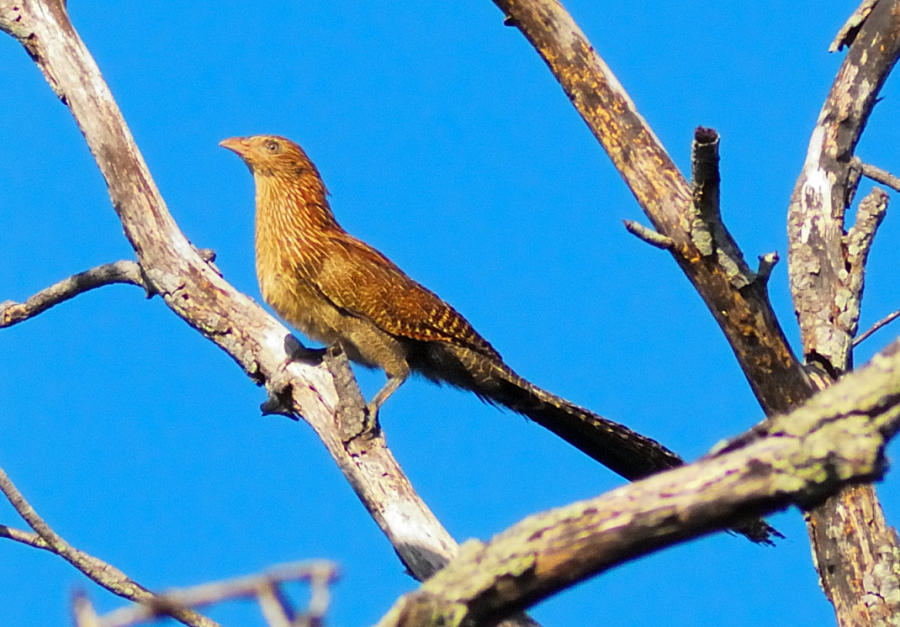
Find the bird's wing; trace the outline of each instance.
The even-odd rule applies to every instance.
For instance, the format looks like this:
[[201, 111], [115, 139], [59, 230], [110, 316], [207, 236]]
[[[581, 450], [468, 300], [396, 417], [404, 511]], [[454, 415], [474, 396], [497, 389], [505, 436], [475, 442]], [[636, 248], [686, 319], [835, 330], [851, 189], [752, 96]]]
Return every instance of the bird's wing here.
[[437, 341], [461, 345], [492, 357], [501, 358], [495, 349], [479, 335], [464, 317], [436, 295], [409, 277], [384, 255], [363, 242], [343, 233], [333, 235], [328, 257], [318, 274], [316, 282], [323, 295], [338, 307], [353, 315], [370, 321], [389, 334], [421, 341]]

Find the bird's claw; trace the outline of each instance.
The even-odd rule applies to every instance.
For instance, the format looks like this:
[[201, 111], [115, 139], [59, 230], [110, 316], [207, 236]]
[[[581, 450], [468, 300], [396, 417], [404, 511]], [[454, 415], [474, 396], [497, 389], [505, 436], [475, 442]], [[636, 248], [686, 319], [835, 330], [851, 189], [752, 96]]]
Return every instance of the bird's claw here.
[[281, 363], [266, 383], [268, 397], [266, 401], [259, 406], [263, 415], [270, 415], [275, 414], [284, 415], [296, 420], [297, 416], [293, 408], [293, 390], [290, 377], [287, 372], [287, 367], [292, 361], [290, 353], [288, 359]]

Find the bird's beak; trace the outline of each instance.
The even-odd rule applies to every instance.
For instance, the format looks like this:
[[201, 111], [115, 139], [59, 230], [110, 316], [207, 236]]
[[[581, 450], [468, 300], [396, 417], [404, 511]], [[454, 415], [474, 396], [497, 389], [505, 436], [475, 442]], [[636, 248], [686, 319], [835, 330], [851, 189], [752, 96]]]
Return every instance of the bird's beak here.
[[250, 148], [249, 143], [246, 138], [240, 137], [233, 137], [221, 141], [219, 145], [234, 152], [239, 156], [243, 158]]

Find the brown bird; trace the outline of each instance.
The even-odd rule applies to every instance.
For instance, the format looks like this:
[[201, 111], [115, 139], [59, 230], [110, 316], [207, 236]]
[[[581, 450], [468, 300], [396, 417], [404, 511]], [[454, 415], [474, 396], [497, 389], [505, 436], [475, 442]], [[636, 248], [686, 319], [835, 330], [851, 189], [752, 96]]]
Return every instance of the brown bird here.
[[385, 371], [388, 380], [368, 405], [372, 416], [413, 372], [474, 392], [483, 400], [509, 408], [532, 419], [630, 481], [684, 463], [680, 457], [657, 442], [573, 404], [529, 383], [506, 365], [497, 351], [451, 306], [405, 274], [383, 254], [343, 230], [328, 205], [326, 188], [314, 164], [298, 145], [277, 135], [225, 139], [220, 145], [238, 154], [252, 171], [256, 187], [256, 269], [263, 298], [283, 318], [310, 338], [327, 345], [338, 342], [351, 360]]

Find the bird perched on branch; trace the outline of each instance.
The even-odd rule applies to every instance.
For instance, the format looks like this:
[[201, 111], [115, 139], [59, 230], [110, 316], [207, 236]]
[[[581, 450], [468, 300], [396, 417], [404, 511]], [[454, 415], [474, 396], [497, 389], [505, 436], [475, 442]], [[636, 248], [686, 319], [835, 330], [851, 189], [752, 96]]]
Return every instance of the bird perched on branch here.
[[284, 319], [312, 339], [326, 344], [339, 343], [351, 360], [386, 372], [387, 382], [368, 404], [372, 416], [414, 371], [432, 380], [469, 390], [490, 403], [502, 405], [527, 416], [630, 481], [682, 464], [681, 458], [657, 442], [554, 395], [526, 381], [505, 364], [498, 352], [450, 305], [406, 275], [384, 255], [340, 228], [328, 204], [326, 188], [314, 164], [297, 144], [276, 135], [225, 139], [220, 145], [238, 154], [252, 171], [256, 187], [256, 269], [263, 298]]

